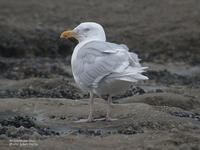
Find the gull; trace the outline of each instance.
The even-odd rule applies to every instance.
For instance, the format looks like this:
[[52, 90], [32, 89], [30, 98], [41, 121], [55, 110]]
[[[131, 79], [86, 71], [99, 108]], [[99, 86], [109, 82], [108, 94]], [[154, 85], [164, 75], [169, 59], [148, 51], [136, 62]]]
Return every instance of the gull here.
[[101, 97], [105, 95], [108, 97], [107, 102], [107, 111], [105, 119], [108, 121], [117, 120], [112, 118], [111, 117], [111, 110], [112, 96], [125, 92], [129, 88], [131, 84], [140, 80], [146, 80], [149, 78], [141, 74], [143, 73], [147, 67], [142, 67], [139, 61], [137, 54], [130, 52], [127, 46], [123, 44], [117, 44], [106, 41], [106, 37], [105, 32], [103, 28], [100, 24], [93, 22], [84, 22], [79, 25], [72, 30], [68, 30], [61, 33], [60, 38], [68, 38], [72, 37], [78, 40], [78, 44], [75, 48], [72, 55], [71, 62], [71, 66], [74, 79], [78, 86], [84, 91], [90, 93], [89, 110], [89, 115], [87, 119], [80, 120], [80, 122], [90, 122], [95, 121], [93, 114], [94, 110], [94, 95]]

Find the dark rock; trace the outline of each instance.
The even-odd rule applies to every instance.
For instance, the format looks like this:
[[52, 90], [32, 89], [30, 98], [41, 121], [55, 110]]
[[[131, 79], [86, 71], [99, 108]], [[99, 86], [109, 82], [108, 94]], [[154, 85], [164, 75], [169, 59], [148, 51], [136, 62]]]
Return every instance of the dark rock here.
[[22, 126], [26, 128], [29, 128], [36, 125], [34, 124], [33, 120], [34, 119], [27, 116], [24, 117], [20, 116], [16, 116], [12, 118], [10, 118], [7, 120], [2, 120], [0, 123], [2, 126], [13, 126], [18, 128], [18, 127]]
[[165, 92], [164, 91], [160, 89], [156, 89], [157, 90], [154, 92], [159, 93]]
[[120, 95], [116, 96], [113, 97], [114, 100], [123, 98], [132, 96], [137, 95], [141, 95], [145, 93], [146, 93], [145, 90], [139, 87], [137, 87], [131, 86], [125, 93]]
[[69, 60], [65, 59], [50, 59], [46, 58], [28, 59], [10, 59], [0, 58], [0, 72], [1, 70], [0, 78], [15, 79], [13, 80], [26, 79], [32, 77], [49, 78], [53, 76], [60, 76], [71, 77], [71, 74], [66, 70], [65, 66], [69, 64], [70, 63]]
[[20, 138], [24, 139], [31, 138], [34, 133], [37, 133], [42, 136], [46, 136], [59, 135], [59, 133], [55, 131], [54, 131], [47, 127], [41, 127], [35, 123], [35, 118], [27, 116], [16, 116], [14, 117], [2, 120], [0, 122], [1, 127], [0, 128], [0, 135], [2, 135], [6, 134], [8, 136], [6, 137], [15, 138]]
[[92, 136], [98, 136], [102, 135], [102, 131], [97, 129], [92, 130], [94, 129], [78, 129], [77, 132], [78, 134], [82, 134]]
[[118, 133], [121, 134], [131, 135], [132, 134], [143, 133], [144, 132], [142, 128], [139, 126], [133, 124], [129, 124], [131, 125], [125, 126], [123, 127], [118, 130]]
[[145, 71], [144, 75], [148, 76], [150, 80], [155, 80], [156, 82], [165, 84], [169, 85], [173, 84], [178, 85], [182, 85], [199, 86], [200, 84], [200, 80], [199, 76], [190, 77], [188, 76], [182, 76], [177, 74], [173, 74], [166, 70], [160, 71], [156, 71], [150, 70], [146, 72]]
[[169, 114], [179, 117], [183, 117], [195, 119], [195, 120], [200, 121], [200, 114], [196, 113], [188, 112], [184, 111], [182, 112], [172, 112]]

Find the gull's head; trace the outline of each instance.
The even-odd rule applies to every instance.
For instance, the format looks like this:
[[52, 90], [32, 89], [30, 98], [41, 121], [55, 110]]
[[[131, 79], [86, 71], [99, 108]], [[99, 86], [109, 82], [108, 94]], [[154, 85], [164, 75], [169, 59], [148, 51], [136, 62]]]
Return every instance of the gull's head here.
[[68, 38], [72, 37], [76, 38], [79, 42], [90, 40], [95, 40], [106, 41], [106, 38], [105, 33], [103, 28], [100, 24], [92, 22], [84, 22], [86, 23], [82, 23], [72, 30], [64, 31], [61, 35], [60, 37], [63, 38]]

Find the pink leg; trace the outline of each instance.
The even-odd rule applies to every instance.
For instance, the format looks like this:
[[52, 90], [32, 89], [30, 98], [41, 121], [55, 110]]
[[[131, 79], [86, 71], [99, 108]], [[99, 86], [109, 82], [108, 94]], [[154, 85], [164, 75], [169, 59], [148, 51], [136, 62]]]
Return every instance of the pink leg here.
[[107, 109], [106, 120], [109, 121], [113, 121], [118, 119], [115, 119], [111, 118], [111, 108], [112, 100], [112, 96], [109, 95], [108, 97], [107, 104], [108, 102]]
[[89, 122], [93, 122], [94, 120], [93, 116], [94, 108], [94, 95], [91, 91], [90, 94], [89, 107], [89, 114], [88, 119], [81, 119], [77, 121], [75, 121], [76, 123]]
[[90, 100], [89, 104], [90, 110], [89, 115], [87, 121], [87, 122], [91, 122], [94, 121], [93, 113], [94, 111], [94, 95], [91, 91], [90, 94]]

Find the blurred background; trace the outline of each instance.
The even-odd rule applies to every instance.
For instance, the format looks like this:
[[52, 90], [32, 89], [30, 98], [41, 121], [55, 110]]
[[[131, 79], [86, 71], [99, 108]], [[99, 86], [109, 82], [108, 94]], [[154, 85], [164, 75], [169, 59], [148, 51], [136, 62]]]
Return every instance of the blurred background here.
[[192, 64], [199, 64], [200, 58], [199, 45], [200, 47], [200, 32], [199, 28], [200, 24], [200, 2], [197, 0], [183, 0], [179, 1], [171, 0], [151, 0], [147, 1], [143, 0], [128, 0], [124, 1], [116, 0], [103, 1], [93, 0], [87, 0], [83, 2], [79, 0], [74, 1], [70, 0], [58, 0], [60, 1], [48, 0], [41, 1], [35, 0], [18, 0], [17, 2], [12, 0], [1, 0], [0, 5], [0, 26], [1, 30], [0, 37], [0, 56], [5, 57], [21, 58], [28, 57], [65, 57], [70, 54], [74, 43], [67, 44], [59, 39], [60, 32], [68, 28], [73, 28], [82, 22], [90, 21], [97, 22], [103, 25], [106, 31], [108, 40], [114, 42], [127, 44], [132, 50], [134, 50], [140, 54], [144, 61], [155, 62], [159, 61], [163, 62], [170, 61], [181, 61]]
[[[14, 98], [16, 101], [20, 99], [26, 100], [31, 98], [61, 98], [74, 100], [88, 98], [87, 93], [81, 92], [74, 82], [71, 71], [70, 62], [72, 52], [77, 43], [76, 39], [60, 39], [60, 33], [67, 29], [72, 29], [82, 22], [96, 22], [102, 25], [105, 29], [108, 41], [120, 44], [125, 44], [142, 59], [141, 63], [149, 68], [145, 74], [151, 79], [149, 81], [138, 83], [130, 88], [124, 95], [119, 95], [114, 98], [116, 103], [121, 103], [121, 99], [128, 98], [127, 103], [132, 101], [154, 107], [159, 107], [159, 112], [166, 112], [167, 106], [167, 113], [170, 117], [175, 116], [177, 120], [181, 117], [186, 117], [180, 124], [187, 123], [188, 119], [200, 121], [200, 103], [199, 99], [200, 87], [200, 0], [84, 0], [23, 0], [0, 0], [0, 100]], [[130, 128], [132, 134], [140, 132], [145, 127], [152, 131], [156, 130], [165, 129], [171, 131], [172, 127], [165, 121], [171, 119], [165, 116], [163, 120], [158, 120], [156, 125], [154, 119], [136, 128]], [[58, 117], [54, 114], [53, 119], [57, 118], [57, 122], [64, 120], [67, 125], [69, 120], [78, 119], [73, 117], [68, 120], [67, 116], [62, 116]], [[192, 135], [195, 140], [188, 142], [196, 148], [200, 148], [193, 141], [200, 141], [195, 135]], [[0, 129], [0, 136], [5, 135], [10, 138], [7, 127], [5, 131]], [[175, 136], [174, 141], [187, 142], [188, 138], [182, 139]], [[17, 132], [14, 137], [22, 138], [25, 135]], [[24, 126], [23, 121], [27, 122], [27, 118], [22, 117], [20, 125]], [[193, 131], [187, 131], [187, 133], [198, 133], [200, 129]], [[2, 117], [12, 116], [12, 114], [3, 113]], [[18, 123], [20, 118], [15, 119], [10, 122]], [[18, 103], [15, 108], [21, 108], [22, 103]], [[141, 105], [140, 107], [145, 111], [146, 106]], [[175, 129], [179, 131], [179, 127], [173, 124]], [[33, 138], [31, 134], [26, 133], [29, 138]], [[38, 132], [42, 137], [45, 132]], [[160, 138], [166, 134], [159, 133]], [[120, 126], [126, 128], [123, 124], [117, 124]], [[81, 130], [83, 135], [88, 133], [86, 132]], [[182, 145], [176, 145], [171, 143], [174, 147]], [[7, 113], [9, 108], [4, 108]], [[37, 119], [39, 112], [34, 117]], [[183, 127], [184, 131], [189, 127]], [[80, 126], [81, 129], [88, 127]], [[136, 94], [136, 98], [131, 97]], [[38, 131], [42, 128], [36, 128]], [[128, 132], [121, 132], [124, 134]]]

